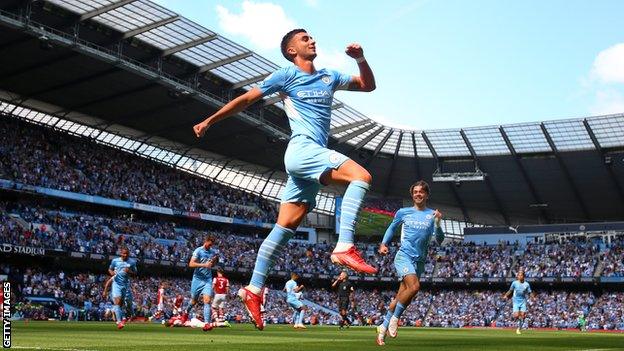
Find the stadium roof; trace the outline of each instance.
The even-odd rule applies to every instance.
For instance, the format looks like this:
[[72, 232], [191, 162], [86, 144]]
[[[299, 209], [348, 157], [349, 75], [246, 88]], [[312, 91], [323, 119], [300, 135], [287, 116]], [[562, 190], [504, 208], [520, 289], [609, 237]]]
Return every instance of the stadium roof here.
[[[281, 102], [276, 96], [265, 97], [264, 102], [208, 131], [206, 138], [196, 141], [189, 127], [233, 97], [249, 89], [279, 66], [255, 53], [155, 3], [145, 0], [79, 0], [9, 1], [0, 4], [0, 47], [6, 54], [0, 60], [1, 88], [17, 95], [12, 104], [41, 101], [59, 106], [58, 116], [75, 112], [105, 121], [92, 126], [104, 130], [120, 125], [141, 131], [136, 137], [143, 141], [163, 138], [167, 140], [264, 167], [272, 172], [283, 169], [282, 156], [289, 133]], [[499, 126], [424, 131], [393, 128], [374, 121], [339, 100], [334, 101], [330, 146], [365, 164], [374, 176], [374, 192], [384, 196], [405, 197], [406, 189], [415, 178], [432, 179], [432, 174], [454, 175], [479, 172], [487, 174], [482, 182], [465, 181], [433, 184], [434, 201], [458, 217], [474, 222], [501, 223], [602, 220], [622, 219], [624, 207], [622, 152], [624, 148], [624, 114]]]

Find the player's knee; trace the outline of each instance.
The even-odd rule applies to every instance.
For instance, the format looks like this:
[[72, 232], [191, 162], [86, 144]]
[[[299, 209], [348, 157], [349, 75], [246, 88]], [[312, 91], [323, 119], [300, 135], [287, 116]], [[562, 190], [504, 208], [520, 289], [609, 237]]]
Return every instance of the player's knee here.
[[362, 168], [359, 172], [355, 175], [353, 180], [359, 180], [365, 182], [370, 185], [372, 184], [372, 175], [366, 170]]
[[419, 291], [420, 287], [420, 283], [417, 281], [412, 281], [414, 282], [410, 282], [407, 286], [407, 288], [409, 292], [412, 296], [416, 294]]

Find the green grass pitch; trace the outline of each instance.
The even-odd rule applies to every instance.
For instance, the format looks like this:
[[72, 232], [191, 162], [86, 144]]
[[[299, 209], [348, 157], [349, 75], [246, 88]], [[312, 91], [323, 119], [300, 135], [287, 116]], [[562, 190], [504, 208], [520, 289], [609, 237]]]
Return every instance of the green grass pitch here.
[[434, 350], [438, 351], [493, 350], [529, 350], [590, 350], [595, 351], [624, 350], [624, 334], [598, 333], [585, 333], [565, 331], [526, 331], [521, 335], [516, 335], [514, 330], [401, 328], [396, 339], [387, 338], [386, 347], [380, 347], [375, 344], [375, 330], [371, 327], [354, 327], [344, 330], [328, 326], [310, 327], [306, 330], [294, 330], [290, 327], [269, 325], [263, 332], [255, 330], [249, 325], [235, 325], [229, 329], [217, 329], [210, 332], [187, 328], [166, 328], [158, 324], [129, 323], [124, 330], [116, 330], [113, 323], [83, 322], [12, 322], [12, 345], [14, 349], [29, 350], [81, 351], [88, 350], [167, 350], [171, 351], [194, 350], [268, 350], [272, 351], [325, 350]]
[[356, 231], [357, 235], [372, 236], [382, 236], [389, 225], [392, 221], [392, 217], [387, 215], [375, 213], [364, 210], [362, 210], [359, 215], [356, 224]]

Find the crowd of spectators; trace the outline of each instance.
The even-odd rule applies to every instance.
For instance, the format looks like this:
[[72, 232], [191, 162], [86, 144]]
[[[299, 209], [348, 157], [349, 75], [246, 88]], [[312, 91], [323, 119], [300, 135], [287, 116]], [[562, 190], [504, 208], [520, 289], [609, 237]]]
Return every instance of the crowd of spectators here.
[[424, 326], [445, 327], [462, 327], [467, 326], [480, 327], [491, 326], [492, 321], [494, 320], [504, 304], [501, 297], [501, 292], [491, 291], [449, 290], [443, 290], [431, 295], [430, 303], [430, 308], [423, 322]]
[[600, 251], [598, 245], [588, 242], [580, 241], [582, 242], [568, 242], [553, 244], [531, 244], [527, 245], [521, 257], [520, 263], [525, 269], [526, 278], [537, 277], [557, 277], [561, 276], [570, 277], [591, 277], [595, 270], [598, 260], [598, 254]]
[[601, 256], [601, 262], [603, 263], [601, 275], [607, 277], [624, 277], [624, 238], [620, 238], [612, 241], [607, 247], [607, 248]]
[[[110, 318], [107, 313], [112, 307], [108, 298], [101, 294], [107, 275], [90, 273], [45, 272], [39, 269], [30, 268], [18, 272], [19, 312], [24, 318], [45, 319], [49, 317], [88, 320], [106, 320]], [[516, 326], [511, 314], [511, 301], [503, 299], [504, 291], [486, 290], [456, 290], [440, 289], [420, 291], [401, 317], [402, 325], [458, 328], [465, 327], [503, 327]], [[532, 328], [576, 328], [579, 316], [586, 316], [591, 329], [624, 330], [624, 292], [606, 292], [598, 297], [592, 292], [539, 291], [534, 298], [529, 299], [526, 326]], [[140, 276], [131, 280], [134, 299], [134, 316], [152, 317], [156, 310], [157, 291], [161, 284], [165, 283], [165, 310], [168, 315], [172, 314], [174, 298], [179, 294], [185, 298], [184, 307], [188, 302], [188, 293], [190, 286], [190, 278]], [[366, 289], [357, 288], [354, 294], [351, 318], [356, 325], [375, 325], [380, 323], [395, 292], [390, 290]], [[340, 318], [334, 313], [329, 313], [326, 309], [337, 311], [337, 294], [328, 288], [306, 287], [303, 291], [303, 298], [309, 302], [306, 322], [316, 324], [336, 324]], [[278, 324], [291, 323], [292, 310], [286, 304], [282, 285], [270, 287], [266, 307], [266, 318], [268, 322]], [[231, 284], [226, 316], [230, 321], [245, 322], [248, 318], [234, 295], [240, 286], [235, 282]], [[36, 296], [51, 297], [70, 306], [61, 312], [47, 315], [42, 307], [29, 301], [26, 297]], [[4, 273], [16, 267], [1, 266]], [[201, 314], [202, 307], [198, 305], [196, 312]]]
[[512, 266], [515, 248], [507, 245], [489, 246], [480, 246], [472, 244], [464, 245], [451, 245], [442, 247], [437, 251], [440, 256], [436, 276], [448, 278], [453, 277], [469, 278], [474, 277], [506, 277]]
[[[529, 311], [527, 321], [529, 326], [537, 328], [575, 328], [577, 325], [577, 320], [581, 315], [587, 316], [596, 299], [592, 292], [578, 292], [556, 291], [554, 292], [537, 292], [535, 298], [529, 299], [528, 304]], [[511, 308], [503, 309], [496, 322], [498, 326], [514, 326]]]
[[601, 295], [591, 309], [588, 316], [588, 320], [590, 328], [595, 329], [613, 330], [612, 329], [624, 330], [624, 293], [620, 292], [606, 292]]
[[[194, 249], [201, 246], [207, 231], [183, 227], [179, 227], [176, 223], [156, 220], [139, 220], [123, 215], [115, 216], [48, 208], [20, 203], [0, 202], [0, 242], [55, 250], [106, 255], [115, 255], [120, 246], [128, 247], [132, 257], [143, 259], [188, 262]], [[450, 242], [443, 246], [431, 245], [423, 277], [448, 278], [513, 277], [515, 270], [524, 267], [527, 278], [540, 277], [591, 277], [601, 260], [604, 276], [624, 276], [621, 238], [602, 251], [596, 244], [589, 242], [575, 242], [559, 244], [531, 244], [522, 250], [515, 245], [501, 244], [492, 246]], [[341, 270], [330, 262], [331, 245], [324, 243], [311, 244], [307, 242], [293, 240], [288, 243], [283, 255], [278, 258], [272, 268], [276, 271], [295, 271], [312, 274], [337, 275]], [[256, 253], [266, 233], [261, 231], [247, 231], [244, 236], [229, 227], [225, 226], [220, 229], [208, 231], [217, 237], [216, 247], [219, 251], [221, 265], [251, 269], [254, 265]], [[357, 244], [362, 252], [378, 267], [380, 276], [395, 278], [394, 255], [399, 247], [397, 242], [392, 242], [389, 255], [381, 256], [376, 253], [377, 245], [361, 243]], [[20, 226], [10, 216], [20, 218], [29, 225], [25, 228]]]
[[195, 212], [199, 212], [265, 222], [275, 222], [277, 209], [275, 204], [260, 197], [212, 182], [137, 156], [72, 136], [10, 118], [0, 116], [0, 177], [27, 184], [74, 192]]

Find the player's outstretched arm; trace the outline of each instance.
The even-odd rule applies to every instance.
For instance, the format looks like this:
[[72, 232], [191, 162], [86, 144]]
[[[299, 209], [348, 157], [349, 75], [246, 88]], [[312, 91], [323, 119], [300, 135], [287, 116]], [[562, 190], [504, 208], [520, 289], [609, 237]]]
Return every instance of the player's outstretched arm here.
[[503, 299], [508, 299], [513, 293], [514, 285], [513, 281], [509, 289], [506, 293], [503, 294]]
[[376, 85], [374, 75], [364, 56], [362, 47], [358, 43], [353, 43], [348, 45], [345, 51], [347, 55], [355, 59], [358, 64], [359, 72], [359, 76], [353, 76], [350, 84], [348, 90], [370, 92], [376, 89]]
[[112, 275], [105, 283], [103, 292], [102, 296], [105, 298], [107, 297], [108, 293], [108, 291], [112, 282], [114, 278]]
[[387, 228], [379, 248], [379, 253], [383, 255], [387, 254], [388, 250], [387, 246], [391, 241], [395, 231], [402, 222], [403, 212], [400, 210], [395, 213], [393, 220]]
[[193, 127], [195, 135], [199, 138], [203, 136], [208, 128], [214, 124], [226, 118], [236, 114], [242, 111], [257, 101], [262, 97], [262, 93], [260, 89], [255, 87], [242, 95], [230, 101], [215, 113]]
[[114, 266], [112, 261], [111, 264], [108, 269], [108, 272], [110, 276], [114, 276], [116, 273], [114, 269]]

